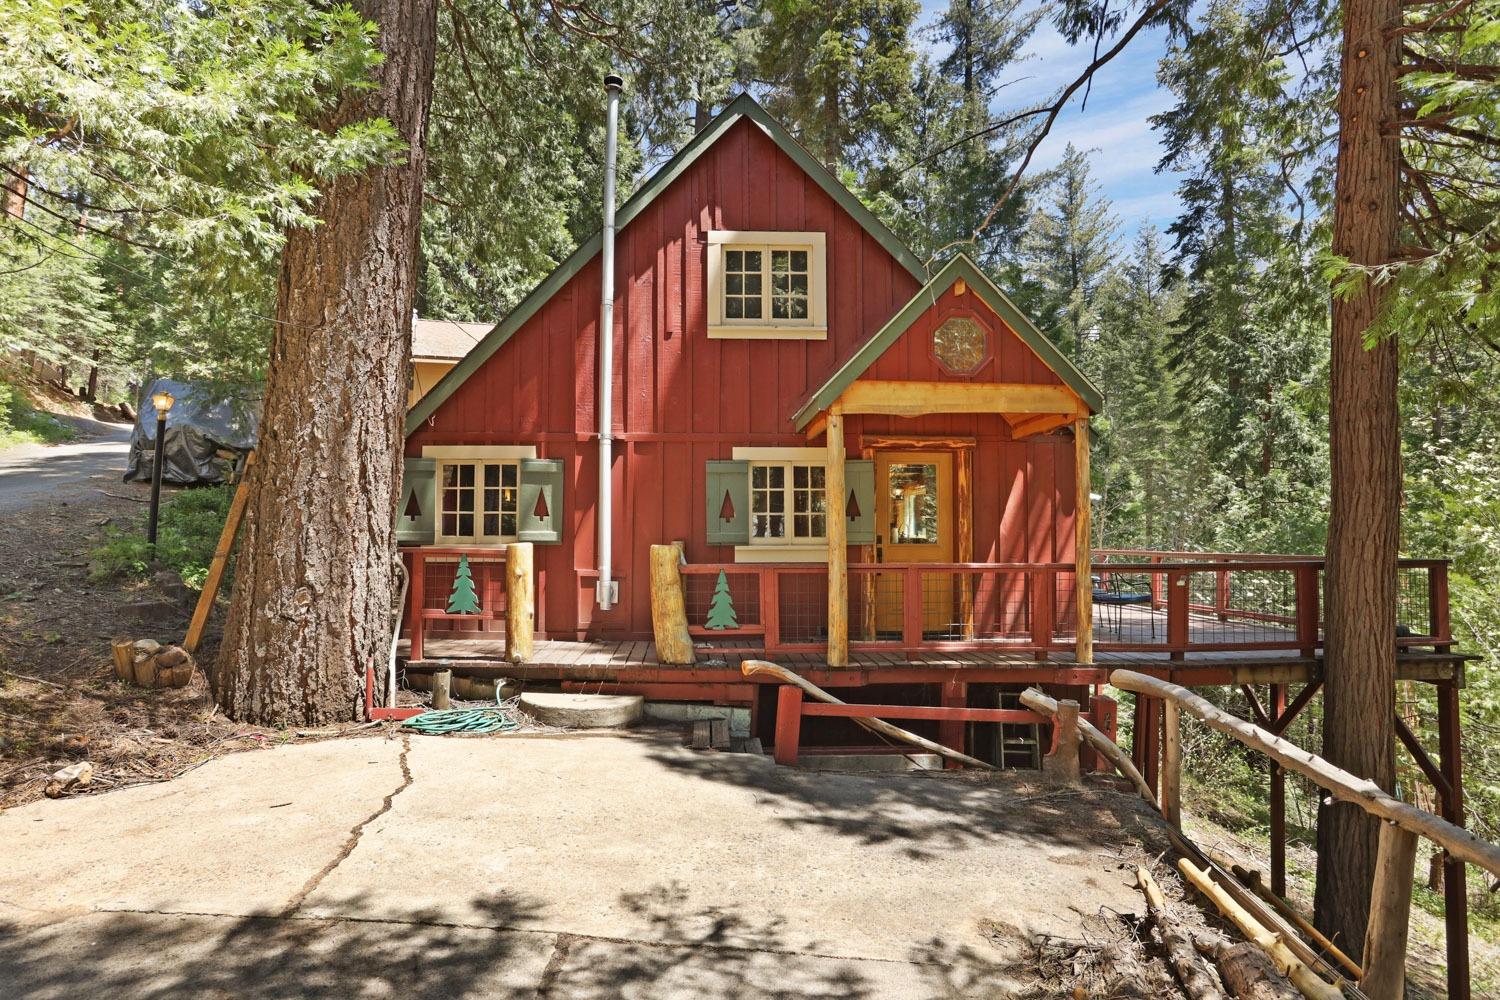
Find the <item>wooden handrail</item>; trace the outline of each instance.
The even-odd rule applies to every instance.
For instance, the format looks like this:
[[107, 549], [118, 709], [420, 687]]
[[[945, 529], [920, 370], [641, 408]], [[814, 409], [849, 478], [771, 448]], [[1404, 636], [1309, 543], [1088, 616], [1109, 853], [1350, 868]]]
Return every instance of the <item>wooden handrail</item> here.
[[1483, 840], [1447, 820], [1394, 798], [1368, 779], [1358, 777], [1261, 728], [1227, 714], [1185, 687], [1129, 670], [1116, 670], [1110, 674], [1110, 683], [1119, 688], [1169, 701], [1213, 728], [1272, 758], [1281, 766], [1300, 773], [1340, 799], [1357, 805], [1369, 814], [1378, 816], [1443, 847], [1452, 858], [1479, 866], [1500, 877], [1500, 846]]

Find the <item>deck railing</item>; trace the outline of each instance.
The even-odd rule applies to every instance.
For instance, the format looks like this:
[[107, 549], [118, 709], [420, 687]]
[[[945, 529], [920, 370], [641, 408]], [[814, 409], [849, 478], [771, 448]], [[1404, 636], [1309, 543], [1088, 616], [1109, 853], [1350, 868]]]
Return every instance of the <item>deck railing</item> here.
[[[1285, 651], [1315, 656], [1322, 643], [1323, 560], [1313, 557], [1117, 551], [1098, 552], [1094, 567], [1094, 650], [1099, 653], [1166, 653], [1177, 659], [1191, 653]], [[1076, 637], [1075, 569], [1072, 563], [850, 564], [848, 587], [849, 650], [879, 653], [994, 651], [1037, 654], [1072, 653]], [[827, 644], [827, 569], [817, 563], [687, 564], [682, 571], [689, 632], [698, 644], [728, 651], [821, 652]], [[1453, 643], [1448, 618], [1446, 560], [1400, 560], [1399, 605], [1391, 636], [1399, 645], [1446, 648]]]
[[[459, 638], [485, 638], [504, 639], [507, 603], [506, 550], [502, 548], [422, 547], [401, 549], [401, 554], [410, 580], [408, 605], [405, 611], [406, 631], [410, 641], [409, 659], [420, 660], [424, 657], [424, 641], [436, 632]], [[461, 556], [466, 557], [478, 611], [455, 613], [448, 611], [450, 597], [453, 593]]]

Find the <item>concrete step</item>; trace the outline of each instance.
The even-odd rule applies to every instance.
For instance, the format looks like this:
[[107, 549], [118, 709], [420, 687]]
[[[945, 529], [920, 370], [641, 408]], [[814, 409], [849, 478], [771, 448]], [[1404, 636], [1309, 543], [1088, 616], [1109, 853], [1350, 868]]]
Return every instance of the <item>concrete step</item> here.
[[577, 729], [623, 728], [633, 725], [640, 721], [644, 713], [644, 700], [641, 696], [625, 695], [600, 695], [538, 692], [521, 694], [519, 708], [542, 724]]

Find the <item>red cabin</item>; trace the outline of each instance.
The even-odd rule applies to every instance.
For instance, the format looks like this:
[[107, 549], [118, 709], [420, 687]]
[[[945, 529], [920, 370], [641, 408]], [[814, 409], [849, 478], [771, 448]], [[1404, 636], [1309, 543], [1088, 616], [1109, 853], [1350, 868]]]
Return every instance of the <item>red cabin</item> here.
[[[965, 742], [965, 722], [1030, 719], [1008, 696], [1029, 682], [1072, 693], [1106, 725], [1113, 706], [1089, 693], [1107, 677], [1098, 660], [1157, 665], [1187, 683], [1283, 683], [1316, 675], [1320, 642], [1320, 560], [1304, 557], [1089, 551], [1088, 420], [1103, 404], [1098, 392], [965, 255], [929, 269], [748, 96], [740, 96], [620, 207], [615, 251], [610, 421], [601, 435], [601, 237], [587, 240], [411, 408], [398, 532], [411, 572], [409, 669], [467, 656], [466, 670], [752, 708], [769, 740], [773, 691], [737, 669], [742, 657], [770, 658], [856, 700], [951, 708], [957, 716], [921, 715], [953, 743]], [[1403, 562], [1401, 644], [1449, 649], [1444, 562]], [[505, 643], [506, 559], [516, 543], [530, 543], [536, 647]], [[680, 545], [658, 568], [653, 587], [653, 546]], [[676, 615], [687, 650], [664, 648]], [[601, 491], [602, 444], [610, 450], [607, 490]]]
[[[1073, 563], [1076, 496], [1073, 427], [1099, 405], [1099, 394], [967, 258], [958, 257], [929, 279], [912, 253], [748, 97], [741, 97], [659, 171], [619, 211], [614, 324], [613, 566], [619, 598], [606, 610], [597, 599], [599, 239], [581, 246], [410, 412], [401, 541], [454, 548], [534, 541], [539, 634], [545, 638], [652, 639], [649, 545], [680, 540], [689, 563], [749, 567], [781, 563], [829, 567], [830, 511], [842, 512], [850, 563]], [[925, 594], [924, 633], [956, 624], [959, 598], [978, 604], [965, 629], [1016, 630], [1019, 582], [981, 585], [977, 594]], [[874, 580], [869, 609], [856, 608], [881, 636], [901, 629], [894, 584]], [[830, 503], [826, 492], [830, 416], [841, 411], [846, 497]], [[787, 621], [788, 636], [809, 645], [827, 624]], [[797, 574], [796, 586], [826, 594], [826, 575]], [[749, 591], [732, 598], [744, 610], [760, 595]], [[689, 604], [709, 599], [690, 583]]]

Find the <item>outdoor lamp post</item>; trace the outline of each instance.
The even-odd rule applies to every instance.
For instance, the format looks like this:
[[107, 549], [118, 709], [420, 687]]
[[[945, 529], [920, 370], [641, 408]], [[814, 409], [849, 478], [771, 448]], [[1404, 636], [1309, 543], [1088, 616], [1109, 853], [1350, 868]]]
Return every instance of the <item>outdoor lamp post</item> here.
[[175, 401], [173, 396], [164, 389], [152, 394], [151, 400], [157, 415], [157, 420], [152, 475], [152, 485], [147, 534], [147, 540], [154, 550], [157, 540], [158, 517], [164, 453], [164, 439], [167, 417]]

